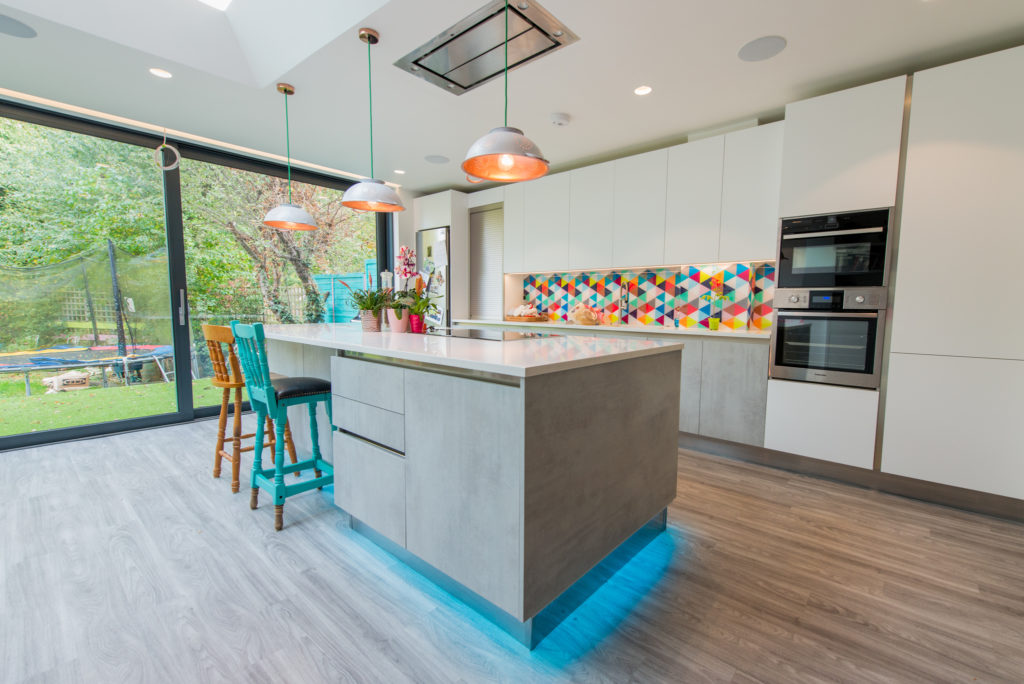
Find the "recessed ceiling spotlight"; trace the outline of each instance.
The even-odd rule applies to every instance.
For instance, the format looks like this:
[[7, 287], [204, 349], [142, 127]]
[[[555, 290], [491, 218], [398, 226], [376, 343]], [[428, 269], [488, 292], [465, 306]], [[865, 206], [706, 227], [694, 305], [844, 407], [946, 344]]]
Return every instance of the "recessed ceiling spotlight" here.
[[405, 170], [397, 169], [396, 170], [395, 168], [394, 173], [399, 175], [403, 175], [407, 172]]
[[172, 78], [172, 74], [168, 71], [164, 69], [155, 67], [149, 69], [149, 73], [159, 78], [166, 79]]
[[649, 86], [643, 85], [634, 89], [634, 93], [639, 96], [643, 96], [651, 93], [653, 89]]
[[525, 10], [529, 8], [529, 6], [528, 2], [518, 2], [517, 7], [521, 10]]
[[31, 27], [7, 15], [0, 14], [0, 33], [20, 38], [33, 38], [37, 36], [37, 32]]
[[435, 164], [446, 164], [450, 162], [450, 160], [447, 156], [432, 154], [424, 157], [427, 162]]
[[767, 60], [779, 54], [787, 46], [787, 42], [785, 38], [777, 35], [770, 35], [761, 37], [751, 41], [744, 45], [738, 52], [738, 56], [742, 61], [753, 62]]

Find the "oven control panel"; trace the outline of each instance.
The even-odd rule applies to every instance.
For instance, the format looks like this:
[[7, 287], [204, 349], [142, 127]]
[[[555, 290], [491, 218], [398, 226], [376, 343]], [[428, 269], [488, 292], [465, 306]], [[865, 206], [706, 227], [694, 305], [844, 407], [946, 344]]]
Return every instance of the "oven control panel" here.
[[776, 309], [799, 309], [832, 311], [855, 310], [881, 310], [887, 308], [887, 288], [881, 287], [830, 289], [808, 289], [780, 288], [776, 290], [774, 301]]

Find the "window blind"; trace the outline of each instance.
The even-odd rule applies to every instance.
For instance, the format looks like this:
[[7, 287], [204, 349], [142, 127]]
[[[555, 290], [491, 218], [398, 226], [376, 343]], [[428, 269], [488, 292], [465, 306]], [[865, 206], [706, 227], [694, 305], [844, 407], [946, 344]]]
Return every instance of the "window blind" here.
[[497, 208], [471, 213], [470, 218], [470, 314], [472, 319], [486, 319], [499, 320], [503, 318], [504, 279], [503, 274], [503, 208]]

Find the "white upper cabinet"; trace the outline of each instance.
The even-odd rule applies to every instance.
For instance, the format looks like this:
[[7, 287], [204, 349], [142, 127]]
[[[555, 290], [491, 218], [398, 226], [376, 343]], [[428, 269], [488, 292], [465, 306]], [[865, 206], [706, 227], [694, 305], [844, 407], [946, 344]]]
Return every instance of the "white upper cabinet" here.
[[1024, 229], [1020, 228], [1024, 210], [1024, 90], [1007, 85], [1018, 82], [1024, 70], [1024, 48], [1015, 48], [921, 72], [914, 77], [893, 312], [892, 349], [896, 352], [1024, 360], [1024, 318], [1019, 313], [1020, 265], [1024, 250]]
[[614, 267], [612, 248], [613, 240], [613, 200], [614, 170], [613, 163], [609, 162], [585, 167], [570, 172], [571, 182], [569, 220], [569, 269], [605, 269]]
[[666, 177], [668, 150], [662, 149], [613, 161], [614, 175], [613, 220], [613, 265], [618, 268], [624, 268], [660, 265], [664, 263]]
[[895, 78], [790, 104], [786, 107], [780, 204], [780, 216], [785, 217], [894, 206], [895, 201], [906, 84], [906, 76]]
[[525, 191], [525, 224], [524, 271], [532, 273], [560, 271], [567, 268], [569, 260], [570, 186], [570, 174], [563, 173], [544, 177], [523, 184]]
[[503, 216], [503, 272], [508, 273], [521, 273], [525, 271], [524, 265], [525, 229], [525, 209], [524, 205], [525, 189], [523, 184], [511, 184], [504, 187]]
[[721, 212], [724, 136], [716, 136], [668, 148], [667, 165], [667, 195], [665, 209], [664, 264], [678, 264], [712, 263], [718, 261], [719, 235]]
[[721, 200], [721, 224], [717, 257], [716, 261], [723, 262], [772, 260], [776, 259], [779, 212], [779, 196], [781, 177], [784, 122], [777, 122], [730, 133], [725, 136]]

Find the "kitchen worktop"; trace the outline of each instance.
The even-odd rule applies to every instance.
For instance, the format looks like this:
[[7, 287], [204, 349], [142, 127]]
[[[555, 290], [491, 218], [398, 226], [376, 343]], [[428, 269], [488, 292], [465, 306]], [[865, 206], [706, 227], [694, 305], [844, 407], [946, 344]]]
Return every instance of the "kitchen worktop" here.
[[679, 342], [616, 338], [609, 336], [559, 335], [541, 338], [505, 341], [450, 338], [442, 336], [405, 333], [372, 333], [344, 324], [295, 324], [291, 325], [267, 325], [264, 329], [267, 339], [298, 343], [336, 350], [378, 355], [392, 358], [521, 377], [527, 377], [621, 360], [669, 352], [677, 352], [683, 347]]
[[701, 327], [686, 328], [648, 325], [600, 325], [590, 326], [561, 322], [520, 322], [491, 319], [457, 319], [453, 322], [458, 326], [474, 327], [497, 326], [520, 329], [544, 329], [570, 332], [574, 335], [581, 334], [591, 334], [595, 336], [628, 335], [651, 335], [698, 336], [722, 338], [736, 338], [768, 342], [771, 334], [767, 331], [756, 332], [747, 330], [732, 330], [721, 328], [715, 332]]

